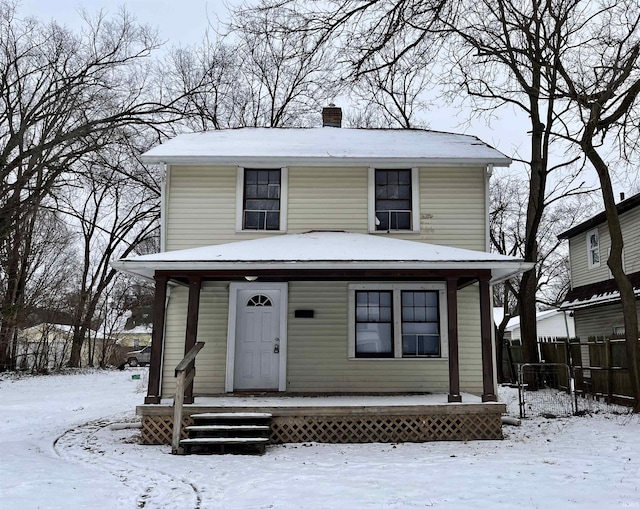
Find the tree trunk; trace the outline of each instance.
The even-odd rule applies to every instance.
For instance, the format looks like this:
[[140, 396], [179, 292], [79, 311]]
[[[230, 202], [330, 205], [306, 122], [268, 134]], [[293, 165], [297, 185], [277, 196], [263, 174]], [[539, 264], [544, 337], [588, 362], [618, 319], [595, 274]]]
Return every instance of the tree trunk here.
[[[531, 119], [532, 123], [531, 144], [531, 169], [529, 195], [527, 211], [525, 235], [524, 258], [526, 262], [538, 263], [538, 255], [537, 238], [544, 207], [545, 192], [547, 172], [547, 162], [544, 156], [543, 143], [545, 126], [540, 121], [539, 98], [533, 93], [530, 98]], [[525, 363], [539, 363], [537, 345], [536, 294], [538, 287], [538, 275], [535, 267], [522, 275], [518, 297], [520, 317], [521, 336], [523, 351], [523, 359]]]
[[581, 144], [587, 157], [597, 171], [600, 181], [605, 209], [605, 214], [611, 240], [611, 250], [607, 263], [619, 289], [625, 328], [625, 342], [630, 381], [634, 396], [634, 412], [640, 412], [640, 357], [637, 305], [633, 287], [622, 266], [622, 258], [623, 240], [620, 222], [608, 168], [593, 146], [590, 138], [584, 139]]

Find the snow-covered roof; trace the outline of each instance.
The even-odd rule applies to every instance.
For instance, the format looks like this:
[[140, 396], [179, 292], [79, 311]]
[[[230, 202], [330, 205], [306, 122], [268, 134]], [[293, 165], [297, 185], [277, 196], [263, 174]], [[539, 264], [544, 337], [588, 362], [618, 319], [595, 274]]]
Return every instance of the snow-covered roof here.
[[117, 331], [117, 334], [122, 335], [133, 335], [152, 334], [152, 326], [149, 324], [141, 324], [143, 325], [138, 325], [130, 329], [122, 329]]
[[242, 128], [183, 134], [153, 148], [141, 156], [144, 163], [186, 164], [275, 165], [298, 164], [321, 165], [339, 164], [344, 165], [401, 164], [410, 165], [482, 165], [509, 166], [511, 159], [474, 136], [423, 130], [393, 129], [349, 129], [324, 127], [320, 128]]
[[[561, 306], [562, 309], [577, 309], [615, 303], [620, 301], [620, 294], [614, 279], [609, 279], [586, 285], [572, 288], [567, 294]], [[640, 271], [638, 271], [627, 275], [633, 287], [636, 298], [640, 298]]]
[[249, 270], [278, 269], [428, 269], [491, 269], [494, 280], [502, 279], [531, 268], [532, 264], [526, 263], [520, 259], [503, 255], [391, 238], [383, 236], [341, 232], [309, 232], [301, 234], [289, 234], [231, 243], [173, 251], [122, 259], [111, 263], [113, 267], [119, 270], [148, 278], [152, 277], [155, 270]]
[[[557, 309], [547, 309], [549, 310], [540, 311], [536, 313], [536, 321], [540, 322], [556, 315], [561, 311]], [[507, 331], [511, 331], [515, 329], [520, 327], [520, 316], [515, 316], [509, 320], [505, 329]]]
[[[595, 294], [590, 297], [582, 299], [565, 300], [561, 305], [561, 309], [569, 310], [585, 308], [601, 305], [612, 304], [620, 301], [620, 294], [618, 290], [614, 290], [612, 291]], [[634, 288], [634, 293], [636, 298], [640, 298], [640, 288]]]

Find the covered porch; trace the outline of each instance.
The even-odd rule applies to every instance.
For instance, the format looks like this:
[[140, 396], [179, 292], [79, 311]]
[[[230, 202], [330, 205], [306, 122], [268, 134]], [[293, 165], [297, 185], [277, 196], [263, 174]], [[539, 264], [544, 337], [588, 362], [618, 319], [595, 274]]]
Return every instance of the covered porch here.
[[[249, 408], [273, 415], [271, 442], [324, 441], [332, 442], [458, 440], [501, 438], [500, 416], [505, 407], [497, 403], [490, 284], [527, 269], [531, 265], [507, 256], [376, 236], [338, 232], [309, 232], [125, 259], [114, 264], [118, 269], [155, 280], [156, 286], [151, 362], [147, 397], [138, 412], [143, 418], [143, 440], [147, 443], [165, 443], [173, 424], [166, 382], [177, 362], [167, 366], [166, 343], [167, 297], [171, 287], [185, 288], [183, 353], [203, 339], [201, 299], [206, 285], [218, 285], [218, 295], [227, 295], [228, 321], [223, 323], [225, 362], [197, 367], [218, 370], [225, 382], [214, 390], [194, 390], [194, 378], [187, 380], [184, 389], [184, 416], [181, 424], [188, 425], [192, 415], [204, 412], [245, 412]], [[373, 287], [392, 296], [408, 291], [437, 293], [438, 350], [435, 355], [406, 355], [402, 325], [395, 323], [397, 340], [387, 358], [358, 357], [354, 296]], [[249, 315], [241, 315], [239, 309], [253, 298], [257, 307], [263, 298], [273, 302], [278, 321], [268, 333], [274, 355], [266, 354], [275, 364], [268, 385], [240, 385], [238, 371], [241, 330]], [[340, 322], [337, 328], [321, 335], [320, 343], [331, 342], [335, 347], [329, 355], [319, 350], [294, 350], [332, 325], [332, 320]], [[462, 368], [474, 391], [461, 392], [461, 336], [464, 340]], [[269, 393], [269, 399], [243, 398], [244, 389]], [[342, 398], [329, 404], [319, 404], [318, 394]], [[299, 380], [306, 371], [314, 371], [315, 379], [306, 385]], [[324, 371], [315, 369], [313, 355], [323, 355], [316, 362], [326, 364]], [[332, 286], [329, 295], [320, 297], [320, 286]], [[314, 305], [314, 288], [325, 307]], [[398, 317], [404, 310], [396, 302], [393, 315]], [[458, 300], [462, 294], [466, 300], [462, 309]], [[306, 297], [300, 298], [302, 286]]]

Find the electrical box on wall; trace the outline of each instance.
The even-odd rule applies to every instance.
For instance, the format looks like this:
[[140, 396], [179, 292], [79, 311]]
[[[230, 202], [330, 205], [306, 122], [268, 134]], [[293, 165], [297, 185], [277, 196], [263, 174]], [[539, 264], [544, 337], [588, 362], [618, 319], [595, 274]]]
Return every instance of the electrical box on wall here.
[[314, 318], [314, 310], [302, 309], [296, 309], [294, 313], [295, 318]]

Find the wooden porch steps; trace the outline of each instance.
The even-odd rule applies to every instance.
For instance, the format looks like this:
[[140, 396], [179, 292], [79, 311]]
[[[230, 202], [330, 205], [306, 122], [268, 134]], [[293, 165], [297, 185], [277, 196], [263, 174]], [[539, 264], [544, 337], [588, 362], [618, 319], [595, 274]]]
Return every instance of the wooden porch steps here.
[[271, 414], [265, 413], [255, 413], [239, 412], [237, 413], [213, 413], [191, 414], [194, 424], [185, 428], [188, 434], [188, 438], [180, 440], [180, 445], [185, 454], [264, 454], [266, 445], [270, 442], [271, 426]]

